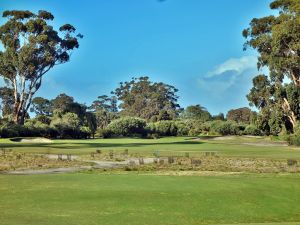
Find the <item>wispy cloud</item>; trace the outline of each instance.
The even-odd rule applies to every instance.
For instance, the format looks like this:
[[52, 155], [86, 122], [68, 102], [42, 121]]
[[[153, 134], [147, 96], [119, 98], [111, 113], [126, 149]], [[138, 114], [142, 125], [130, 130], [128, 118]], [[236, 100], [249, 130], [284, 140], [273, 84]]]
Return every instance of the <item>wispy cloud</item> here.
[[[222, 63], [218, 65], [212, 70], [206, 73], [205, 75], [198, 79], [198, 83], [201, 89], [209, 89], [213, 88], [218, 91], [215, 94], [219, 95], [243, 79], [250, 76], [254, 75], [257, 69], [257, 58], [254, 56], [245, 56], [238, 58], [231, 58]], [[244, 84], [239, 84], [242, 85]]]
[[198, 78], [197, 82], [200, 94], [204, 96], [208, 96], [210, 97], [204, 100], [204, 102], [209, 108], [211, 102], [212, 106], [217, 105], [221, 108], [227, 110], [231, 107], [237, 105], [247, 105], [246, 95], [250, 88], [252, 83], [252, 79], [257, 73], [257, 58], [253, 56], [245, 56], [238, 58], [231, 58], [216, 66], [210, 71]]
[[257, 57], [253, 56], [244, 56], [240, 58], [231, 58], [227, 60], [219, 65], [216, 66], [213, 70], [208, 72], [206, 76], [207, 77], [212, 77], [224, 74], [225, 73], [230, 71], [235, 72], [238, 76], [247, 70], [252, 69], [256, 69], [257, 65]]

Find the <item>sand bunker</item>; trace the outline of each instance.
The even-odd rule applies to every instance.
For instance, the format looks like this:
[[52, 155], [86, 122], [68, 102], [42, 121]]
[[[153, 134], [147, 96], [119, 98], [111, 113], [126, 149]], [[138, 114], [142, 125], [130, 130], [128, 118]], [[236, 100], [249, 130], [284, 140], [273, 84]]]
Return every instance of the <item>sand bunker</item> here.
[[220, 137], [215, 137], [210, 140], [232, 140], [236, 139], [236, 136], [222, 136]]
[[13, 138], [9, 140], [16, 142], [29, 143], [52, 143], [52, 140], [45, 138]]

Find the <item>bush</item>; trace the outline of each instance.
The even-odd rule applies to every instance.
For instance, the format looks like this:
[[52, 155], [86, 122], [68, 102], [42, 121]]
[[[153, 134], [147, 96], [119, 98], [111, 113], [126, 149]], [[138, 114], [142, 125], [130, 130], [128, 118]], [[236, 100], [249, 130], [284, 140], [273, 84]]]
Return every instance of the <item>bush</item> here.
[[148, 123], [146, 129], [147, 129], [148, 137], [151, 138], [157, 138], [160, 136], [185, 136], [189, 134], [189, 126], [186, 122], [182, 121], [176, 121], [167, 120], [163, 121], [159, 121], [154, 123]]
[[146, 124], [145, 120], [138, 118], [129, 117], [125, 117], [113, 121], [108, 125], [107, 130], [109, 130], [113, 135], [120, 136], [146, 136], [147, 133], [146, 128]]
[[41, 137], [54, 138], [57, 136], [57, 132], [54, 128], [50, 127], [47, 123], [44, 123], [37, 119], [27, 119], [23, 127], [24, 128], [19, 131], [20, 132], [20, 136], [27, 137], [32, 137], [37, 136]]
[[290, 145], [293, 145], [300, 146], [300, 125], [298, 125], [295, 129], [295, 130], [294, 134], [289, 135], [286, 139]]
[[218, 120], [216, 121], [212, 121], [211, 123], [210, 132], [217, 133], [221, 135], [237, 135], [241, 134], [240, 129], [241, 129], [238, 124], [232, 121], [222, 121]]
[[189, 128], [187, 124], [182, 121], [177, 121], [176, 120], [175, 125], [177, 128], [177, 136], [185, 136], [189, 134]]
[[177, 134], [177, 127], [175, 123], [175, 121], [160, 121], [155, 123], [155, 132], [160, 135], [163, 136], [176, 136]]
[[60, 138], [80, 138], [81, 134], [80, 129], [80, 120], [76, 113], [67, 113], [62, 115], [59, 114], [55, 114], [52, 120], [50, 125], [53, 129], [57, 130], [58, 134], [59, 134]]
[[51, 118], [45, 115], [37, 115], [35, 119], [40, 122], [44, 124], [50, 125], [51, 122]]
[[2, 125], [0, 129], [0, 134], [1, 138], [5, 138], [16, 137], [20, 136], [20, 133], [19, 132], [21, 128], [21, 126], [11, 123], [7, 123], [3, 125]]
[[244, 133], [245, 135], [249, 135], [258, 136], [262, 135], [262, 132], [254, 125], [249, 125], [245, 128]]
[[191, 136], [195, 136], [200, 134], [203, 133], [203, 124], [204, 124], [203, 122], [199, 120], [189, 119], [190, 120], [185, 120], [184, 122], [186, 125], [186, 129], [188, 129], [188, 135]]
[[113, 135], [112, 131], [108, 129], [104, 129], [100, 128], [98, 129], [97, 130], [95, 135], [98, 137], [107, 138], [109, 138], [113, 136]]
[[92, 133], [92, 132], [88, 126], [81, 126], [80, 129], [80, 136], [79, 134], [80, 138], [84, 138], [86, 139], [91, 137]]

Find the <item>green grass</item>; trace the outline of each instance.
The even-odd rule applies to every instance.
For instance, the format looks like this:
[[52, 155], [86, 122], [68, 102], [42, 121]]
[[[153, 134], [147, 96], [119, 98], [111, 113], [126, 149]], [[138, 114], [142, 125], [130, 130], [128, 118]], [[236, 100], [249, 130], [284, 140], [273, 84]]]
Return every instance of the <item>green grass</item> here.
[[[133, 172], [126, 174], [114, 174], [94, 172], [90, 173], [14, 176], [0, 175], [0, 225], [7, 225], [142, 225], [169, 225], [218, 224], [293, 225], [300, 224], [300, 174], [250, 174], [207, 176], [163, 176]], [[154, 140], [133, 138], [78, 140], [55, 140], [51, 143], [21, 143], [13, 142], [8, 139], [0, 139], [0, 148], [10, 148], [15, 152], [88, 154], [98, 149], [120, 151], [127, 149], [132, 153], [152, 155], [154, 151], [158, 151], [162, 154], [183, 154], [187, 152], [197, 155], [209, 151], [216, 151], [220, 156], [280, 159], [300, 159], [300, 148], [280, 146], [262, 146], [265, 144], [271, 144], [278, 143], [266, 138], [235, 137], [231, 139], [219, 140], [205, 139], [197, 140], [187, 137], [171, 137]], [[262, 145], [260, 146], [248, 145], [252, 143]]]
[[296, 159], [300, 159], [300, 148], [280, 146], [252, 146], [248, 143], [276, 143], [278, 142], [273, 142], [267, 138], [257, 138], [237, 137], [233, 139], [216, 141], [212, 140], [201, 140], [195, 141], [188, 137], [167, 137], [169, 138], [153, 139], [137, 139], [130, 138], [108, 139], [73, 140], [54, 140], [53, 143], [19, 143], [13, 142], [8, 139], [0, 139], [0, 147], [11, 148], [16, 151], [38, 153], [56, 153], [87, 154], [93, 152], [97, 149], [107, 150], [122, 151], [127, 148], [130, 153], [151, 154], [155, 151], [159, 151], [163, 154], [182, 154], [187, 151], [196, 154], [203, 154], [203, 152], [212, 151], [216, 151], [220, 156], [241, 157], [264, 158], [286, 159], [289, 158]]
[[133, 173], [125, 174], [114, 174], [80, 173], [74, 174], [19, 176], [10, 176], [0, 175], [0, 225], [120, 225], [154, 225], [233, 224], [263, 223], [267, 225], [296, 225], [300, 218], [300, 174], [272, 175], [258, 175], [253, 174], [214, 176], [159, 176]]

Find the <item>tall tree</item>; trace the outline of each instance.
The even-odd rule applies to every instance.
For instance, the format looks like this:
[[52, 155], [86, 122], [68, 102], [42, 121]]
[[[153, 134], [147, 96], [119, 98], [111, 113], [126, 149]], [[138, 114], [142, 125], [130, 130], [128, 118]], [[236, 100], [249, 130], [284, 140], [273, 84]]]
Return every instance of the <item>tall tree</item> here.
[[229, 120], [234, 121], [238, 123], [250, 123], [251, 114], [251, 110], [247, 107], [242, 107], [244, 108], [233, 109], [228, 111], [226, 118]]
[[66, 112], [68, 111], [71, 104], [74, 103], [74, 98], [64, 93], [61, 93], [55, 98], [51, 100], [52, 110], [52, 111], [57, 110], [64, 112]]
[[4, 48], [0, 53], [0, 76], [4, 78], [9, 88], [14, 89], [14, 98], [13, 119], [15, 123], [24, 124], [24, 118], [30, 107], [33, 97], [41, 86], [43, 76], [55, 66], [69, 61], [72, 50], [79, 47], [78, 38], [83, 35], [75, 35], [75, 28], [69, 24], [62, 25], [57, 32], [49, 23], [55, 17], [49, 12], [41, 10], [36, 14], [29, 11], [23, 11], [14, 10], [10, 11], [4, 11], [3, 16], [8, 21], [0, 27], [0, 40]]
[[183, 111], [182, 116], [185, 119], [193, 119], [197, 120], [206, 121], [210, 120], [212, 117], [211, 115], [206, 108], [198, 104], [199, 105], [193, 105], [189, 106]]
[[0, 88], [0, 92], [1, 106], [2, 116], [6, 116], [11, 115], [13, 111], [14, 101], [14, 93], [13, 89], [6, 87], [2, 87]]
[[[275, 0], [270, 4], [270, 8], [274, 10], [278, 10], [280, 14], [259, 18], [255, 18], [250, 22], [250, 27], [243, 31], [243, 35], [247, 40], [244, 48], [251, 47], [258, 51], [259, 55], [258, 60], [258, 68], [267, 67], [270, 72], [266, 82], [270, 84], [270, 89], [268, 93], [264, 92], [264, 87], [257, 89], [254, 87], [248, 97], [252, 99], [254, 104], [257, 105], [255, 101], [266, 97], [264, 96], [260, 96], [259, 93], [270, 94], [269, 99], [276, 103], [276, 109], [282, 111], [277, 113], [282, 115], [292, 126], [293, 130], [300, 116], [293, 108], [294, 102], [299, 102], [299, 96], [295, 99], [289, 99], [288, 93], [282, 79], [286, 78], [290, 79], [297, 93], [300, 86], [300, 8], [299, 0]], [[262, 78], [260, 74], [254, 81], [255, 82]], [[261, 100], [259, 104], [264, 104], [268, 102], [262, 101]]]
[[122, 109], [122, 114], [128, 116], [133, 116], [143, 118], [147, 120], [157, 120], [159, 115], [161, 111], [165, 111], [174, 118], [180, 111], [179, 104], [177, 103], [178, 97], [176, 94], [179, 91], [175, 87], [161, 82], [151, 82], [148, 77], [142, 77], [138, 78], [132, 78], [132, 80], [128, 82], [121, 82], [119, 87], [113, 92], [121, 103], [119, 107]]
[[91, 112], [86, 112], [85, 115], [85, 120], [86, 120], [85, 122], [89, 128], [89, 129], [91, 132], [92, 137], [94, 138], [96, 130], [97, 130], [97, 120], [95, 114]]
[[93, 101], [92, 105], [88, 108], [95, 116], [97, 127], [98, 128], [103, 129], [108, 126], [109, 123], [113, 120], [117, 118], [118, 118], [117, 112], [118, 112], [117, 100], [117, 96], [112, 96], [110, 97], [106, 95], [100, 95], [102, 96], [98, 96], [97, 100]]
[[51, 104], [50, 100], [40, 97], [35, 97], [32, 101], [32, 106], [30, 110], [38, 115], [43, 115], [50, 116], [52, 110], [51, 108]]
[[88, 108], [91, 110], [95, 112], [95, 111], [104, 110], [108, 112], [111, 112], [116, 113], [118, 110], [117, 104], [117, 100], [116, 96], [112, 96], [110, 97], [106, 95], [100, 95], [102, 96], [98, 96], [97, 100], [93, 101], [92, 105]]
[[83, 121], [86, 115], [87, 107], [86, 105], [76, 102], [75, 102], [73, 97], [69, 96], [64, 93], [60, 94], [56, 97], [57, 98], [51, 100], [51, 108], [52, 112], [57, 111], [59, 111], [64, 114], [70, 112], [70, 113], [74, 113]]

